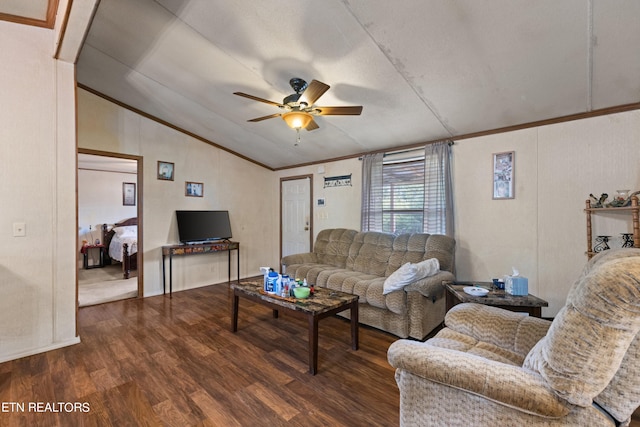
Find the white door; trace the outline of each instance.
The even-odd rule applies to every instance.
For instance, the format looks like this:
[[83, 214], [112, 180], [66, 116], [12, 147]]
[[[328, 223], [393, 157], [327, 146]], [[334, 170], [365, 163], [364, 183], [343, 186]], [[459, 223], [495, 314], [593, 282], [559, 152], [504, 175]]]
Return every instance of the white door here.
[[299, 253], [310, 252], [311, 248], [312, 223], [311, 200], [311, 177], [301, 177], [303, 178], [282, 179], [281, 184], [281, 222], [282, 226], [281, 237], [282, 256]]

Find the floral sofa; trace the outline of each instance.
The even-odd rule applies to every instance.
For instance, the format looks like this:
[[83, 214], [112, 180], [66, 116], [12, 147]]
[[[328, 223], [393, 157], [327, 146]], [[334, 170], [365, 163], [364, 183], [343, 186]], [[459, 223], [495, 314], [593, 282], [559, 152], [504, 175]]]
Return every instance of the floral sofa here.
[[[455, 240], [444, 235], [412, 234], [396, 235], [378, 232], [363, 232], [341, 228], [323, 230], [318, 235], [312, 252], [286, 256], [282, 258], [283, 272], [296, 279], [306, 279], [309, 284], [359, 295], [359, 322], [391, 333], [402, 338], [422, 339], [443, 322], [445, 311], [445, 292], [442, 281], [455, 279], [453, 273]], [[348, 312], [342, 312], [342, 316], [349, 317]]]

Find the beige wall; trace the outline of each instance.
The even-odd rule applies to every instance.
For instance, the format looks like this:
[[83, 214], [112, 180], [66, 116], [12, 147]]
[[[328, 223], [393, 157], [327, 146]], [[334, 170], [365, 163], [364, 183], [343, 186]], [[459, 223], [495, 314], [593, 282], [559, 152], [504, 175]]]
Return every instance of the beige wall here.
[[[279, 220], [277, 179], [273, 172], [120, 107], [83, 90], [78, 90], [78, 144], [80, 148], [143, 156], [143, 196], [144, 296], [162, 294], [161, 246], [179, 243], [175, 215], [175, 210], [229, 210], [234, 241], [240, 242], [241, 277], [257, 276], [261, 265], [278, 265], [278, 228]], [[173, 291], [177, 291], [227, 281], [227, 255], [219, 254], [173, 258]], [[156, 180], [158, 160], [175, 163], [174, 181]], [[204, 198], [185, 197], [185, 181], [203, 182], [204, 186]], [[233, 253], [232, 277], [235, 277], [236, 257]]]
[[[75, 265], [76, 254], [75, 223], [75, 147], [74, 65], [53, 60], [55, 33], [51, 30], [0, 21], [0, 112], [0, 158], [3, 162], [0, 172], [0, 199], [4, 201], [0, 214], [0, 290], [0, 362], [78, 342], [75, 332], [76, 308]], [[26, 237], [13, 237], [13, 223], [26, 223]]]
[[[314, 241], [319, 231], [329, 228], [343, 228], [360, 229], [361, 179], [361, 162], [355, 158], [311, 166], [288, 169], [275, 172], [278, 179], [306, 175], [313, 175], [313, 208], [314, 214], [313, 223]], [[324, 188], [324, 178], [352, 174], [352, 185], [348, 186]], [[325, 198], [325, 207], [316, 206], [319, 198]]]
[[[554, 316], [563, 304], [569, 288], [586, 262], [586, 218], [583, 210], [589, 193], [599, 195], [605, 192], [613, 196], [616, 189], [640, 190], [640, 151], [636, 148], [640, 135], [640, 111], [624, 113], [558, 124], [457, 142], [454, 148], [455, 172], [458, 279], [481, 280], [510, 272], [512, 266], [518, 267], [523, 275], [529, 277], [530, 292], [550, 301], [550, 308], [543, 311], [543, 315]], [[516, 199], [491, 201], [491, 152], [516, 150]], [[612, 247], [620, 247], [619, 233], [631, 231], [631, 216], [617, 214], [594, 222], [598, 227], [598, 234], [610, 234], [614, 236]]]
[[[640, 151], [636, 148], [640, 137], [640, 110], [458, 141], [453, 147], [456, 241], [456, 271], [458, 279], [484, 281], [507, 274], [515, 267], [529, 279], [530, 292], [549, 301], [551, 307], [543, 310], [543, 316], [554, 316], [564, 303], [569, 288], [586, 262], [586, 221], [583, 209], [588, 194], [614, 193], [616, 189], [640, 190]], [[326, 197], [326, 207], [315, 210], [315, 235], [324, 228], [343, 227], [359, 229], [361, 166], [357, 159], [324, 164], [325, 174], [318, 173], [318, 165], [279, 171], [278, 177], [314, 174], [314, 198]], [[515, 200], [492, 200], [492, 153], [515, 150]], [[593, 218], [600, 234], [618, 235], [631, 230], [630, 215], [612, 215], [607, 218]], [[353, 173], [353, 188], [322, 188], [322, 177]], [[611, 246], [621, 246], [617, 237]], [[328, 219], [320, 220], [321, 211]]]

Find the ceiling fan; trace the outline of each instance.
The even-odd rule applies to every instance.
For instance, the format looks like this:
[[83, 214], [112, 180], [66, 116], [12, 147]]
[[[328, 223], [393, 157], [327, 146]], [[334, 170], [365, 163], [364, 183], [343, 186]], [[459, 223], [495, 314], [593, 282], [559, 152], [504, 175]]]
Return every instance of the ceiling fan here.
[[285, 111], [282, 113], [277, 113], [248, 120], [250, 122], [257, 122], [271, 118], [280, 117], [286, 122], [289, 127], [296, 130], [304, 129], [311, 131], [320, 128], [314, 120], [314, 116], [323, 115], [360, 115], [362, 111], [363, 106], [317, 106], [313, 104], [331, 87], [329, 85], [313, 79], [309, 84], [304, 80], [300, 78], [292, 78], [289, 82], [295, 93], [285, 97], [281, 103], [276, 102], [240, 92], [234, 92], [235, 95], [276, 106]]

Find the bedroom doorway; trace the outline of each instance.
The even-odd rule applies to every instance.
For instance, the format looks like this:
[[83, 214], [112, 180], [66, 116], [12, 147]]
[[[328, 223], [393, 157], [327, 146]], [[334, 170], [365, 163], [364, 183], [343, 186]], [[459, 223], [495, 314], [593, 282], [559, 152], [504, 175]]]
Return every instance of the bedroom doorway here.
[[77, 266], [78, 306], [82, 307], [143, 296], [143, 285], [142, 268], [142, 223], [142, 157], [82, 149], [78, 149], [77, 184], [77, 225], [78, 253]]

